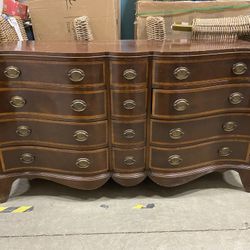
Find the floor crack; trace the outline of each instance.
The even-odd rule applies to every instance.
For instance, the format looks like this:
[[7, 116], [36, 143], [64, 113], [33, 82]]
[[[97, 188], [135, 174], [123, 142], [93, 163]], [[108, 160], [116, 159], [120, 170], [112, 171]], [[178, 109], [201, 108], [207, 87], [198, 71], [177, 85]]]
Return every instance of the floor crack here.
[[144, 234], [155, 234], [174, 233], [191, 233], [202, 232], [200, 233], [207, 232], [222, 232], [241, 231], [248, 231], [250, 228], [248, 227], [246, 228], [236, 228], [216, 229], [212, 229], [190, 230], [169, 230], [149, 231], [142, 231], [126, 232], [128, 231], [120, 232], [110, 232], [90, 233], [75, 233], [55, 234], [42, 234], [26, 235], [22, 235], [4, 236], [0, 236], [0, 239], [9, 238], [23, 238], [42, 237], [62, 237], [81, 236], [86, 236], [105, 235], [115, 235]]

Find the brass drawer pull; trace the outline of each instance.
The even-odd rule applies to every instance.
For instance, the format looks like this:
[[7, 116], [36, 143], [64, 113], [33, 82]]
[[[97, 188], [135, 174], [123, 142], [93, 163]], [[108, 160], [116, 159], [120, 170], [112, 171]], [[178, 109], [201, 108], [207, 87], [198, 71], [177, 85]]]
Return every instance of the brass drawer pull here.
[[131, 139], [135, 138], [136, 134], [134, 130], [132, 129], [128, 129], [126, 130], [125, 130], [123, 134], [126, 139]]
[[88, 137], [88, 132], [84, 130], [79, 130], [75, 131], [75, 132], [73, 136], [74, 137], [76, 141], [83, 142], [87, 141]]
[[21, 74], [21, 72], [19, 68], [14, 66], [10, 66], [6, 68], [4, 72], [5, 76], [8, 78], [13, 79], [17, 79]]
[[223, 124], [223, 130], [226, 132], [233, 132], [238, 126], [236, 122], [230, 121]]
[[89, 168], [91, 164], [90, 160], [87, 158], [80, 158], [76, 161], [76, 165], [78, 168], [85, 169]]
[[177, 99], [174, 103], [173, 107], [174, 107], [175, 110], [180, 112], [184, 111], [188, 108], [189, 104], [189, 102], [185, 99]]
[[183, 160], [180, 155], [172, 155], [168, 158], [168, 162], [169, 162], [171, 166], [179, 166], [183, 161]]
[[244, 97], [242, 93], [238, 92], [236, 92], [232, 93], [229, 97], [229, 100], [231, 104], [235, 105], [239, 104], [243, 101]]
[[10, 103], [13, 107], [17, 108], [21, 108], [25, 106], [24, 105], [26, 104], [26, 101], [23, 97], [19, 96], [13, 96], [10, 101]]
[[31, 129], [27, 126], [20, 126], [18, 127], [17, 128], [16, 133], [21, 137], [26, 137], [30, 135], [31, 133]]
[[33, 155], [30, 153], [25, 153], [20, 156], [20, 161], [25, 164], [31, 164], [33, 163], [35, 159], [34, 155]]
[[72, 101], [71, 107], [74, 111], [79, 112], [80, 112], [84, 111], [87, 107], [87, 103], [85, 101], [78, 99], [76, 99]]
[[229, 147], [223, 147], [219, 149], [219, 156], [223, 157], [227, 157], [231, 155], [232, 151]]
[[136, 159], [132, 156], [129, 156], [125, 157], [124, 161], [125, 165], [130, 166], [131, 166], [135, 165], [136, 161]]
[[133, 100], [127, 100], [123, 102], [123, 104], [124, 108], [128, 110], [132, 110], [135, 109], [136, 105], [136, 102]]
[[236, 75], [242, 75], [246, 73], [247, 69], [248, 69], [246, 64], [241, 62], [237, 62], [239, 63], [235, 63], [232, 68], [233, 73]]
[[128, 69], [123, 72], [123, 77], [127, 80], [134, 80], [137, 76], [137, 72], [133, 69]]
[[179, 67], [174, 70], [174, 74], [175, 78], [179, 80], [183, 80], [187, 79], [190, 75], [190, 70], [189, 72], [188, 68], [184, 67]]
[[81, 69], [71, 69], [70, 71], [69, 69], [68, 75], [69, 79], [73, 82], [81, 82], [85, 77], [85, 72]]
[[170, 130], [169, 135], [171, 139], [177, 140], [182, 138], [184, 134], [184, 132], [181, 128], [178, 128]]

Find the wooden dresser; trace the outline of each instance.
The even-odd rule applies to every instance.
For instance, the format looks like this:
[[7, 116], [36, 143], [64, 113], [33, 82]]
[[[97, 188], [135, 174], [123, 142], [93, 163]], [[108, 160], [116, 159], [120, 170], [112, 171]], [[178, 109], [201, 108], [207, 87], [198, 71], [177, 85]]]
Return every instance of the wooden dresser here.
[[121, 185], [132, 186], [142, 182], [147, 176], [160, 185], [168, 187], [183, 184], [211, 172], [232, 169], [239, 172], [246, 191], [250, 190], [250, 43], [242, 42], [231, 44], [192, 43], [188, 41], [171, 40], [166, 42], [128, 41], [112, 43], [41, 43], [30, 42], [0, 45], [0, 161], [0, 202], [7, 201], [12, 182], [18, 178], [42, 178], [76, 188], [88, 190], [98, 188], [112, 178]]

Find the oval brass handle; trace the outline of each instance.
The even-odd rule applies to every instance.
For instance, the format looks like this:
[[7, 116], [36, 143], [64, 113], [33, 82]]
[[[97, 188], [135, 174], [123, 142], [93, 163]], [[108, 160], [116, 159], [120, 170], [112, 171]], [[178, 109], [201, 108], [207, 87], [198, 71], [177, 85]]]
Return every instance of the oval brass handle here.
[[179, 80], [183, 80], [187, 79], [190, 75], [190, 70], [189, 72], [188, 68], [184, 67], [179, 67], [174, 70], [174, 74], [175, 78]]
[[31, 129], [27, 126], [18, 126], [16, 132], [20, 137], [26, 137], [30, 135], [31, 133]]
[[24, 105], [26, 104], [26, 101], [23, 97], [19, 96], [13, 96], [10, 101], [10, 103], [13, 107], [17, 108], [21, 108], [25, 106]]
[[242, 93], [238, 92], [236, 92], [232, 93], [229, 97], [229, 100], [231, 104], [235, 105], [239, 104], [243, 101], [244, 97]]
[[235, 63], [232, 68], [233, 73], [236, 75], [242, 75], [246, 73], [247, 69], [248, 69], [246, 64], [241, 62], [237, 62], [239, 63]]
[[133, 100], [125, 100], [123, 103], [124, 108], [128, 110], [133, 110], [136, 106], [136, 102]]
[[223, 125], [223, 130], [226, 132], [232, 132], [238, 127], [237, 123], [232, 121], [227, 121], [229, 122], [225, 122]]
[[223, 157], [227, 157], [231, 155], [232, 151], [229, 147], [223, 147], [219, 149], [219, 156]]
[[125, 165], [129, 166], [133, 166], [136, 162], [136, 159], [132, 156], [128, 156], [126, 157], [125, 157], [124, 161]]
[[171, 166], [179, 166], [183, 161], [183, 160], [180, 155], [172, 155], [168, 158], [168, 162], [169, 162]]
[[5, 69], [4, 73], [7, 78], [14, 79], [18, 78], [21, 74], [21, 72], [19, 68], [14, 66], [9, 66]]
[[74, 137], [76, 141], [83, 142], [87, 141], [88, 137], [88, 132], [84, 130], [79, 130], [75, 131], [75, 132], [73, 136]]
[[90, 167], [91, 163], [89, 159], [87, 158], [79, 158], [76, 162], [76, 166], [79, 168], [85, 169]]
[[171, 139], [177, 140], [182, 138], [184, 134], [184, 131], [180, 128], [176, 128], [171, 130], [170, 129], [169, 135]]
[[133, 69], [128, 69], [123, 72], [123, 77], [127, 80], [134, 80], [137, 76], [137, 72]]
[[132, 139], [136, 136], [136, 132], [132, 129], [126, 129], [123, 134], [126, 139]]
[[70, 71], [69, 69], [68, 75], [69, 79], [73, 82], [81, 82], [85, 77], [85, 72], [81, 69], [71, 69]]
[[86, 110], [87, 106], [87, 104], [84, 100], [76, 99], [72, 101], [71, 107], [74, 111], [78, 112], [82, 112], [82, 111]]
[[25, 164], [29, 164], [33, 163], [35, 159], [34, 155], [33, 155], [30, 153], [25, 153], [20, 156], [20, 161]]
[[173, 106], [175, 110], [181, 112], [181, 111], [185, 111], [188, 107], [189, 106], [189, 102], [185, 99], [179, 99], [175, 101]]

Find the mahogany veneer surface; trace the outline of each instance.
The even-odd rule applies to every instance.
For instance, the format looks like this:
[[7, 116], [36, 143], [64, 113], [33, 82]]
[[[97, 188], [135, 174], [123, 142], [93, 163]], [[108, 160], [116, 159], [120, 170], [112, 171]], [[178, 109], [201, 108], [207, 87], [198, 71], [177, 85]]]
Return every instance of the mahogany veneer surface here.
[[250, 191], [250, 166], [249, 162], [250, 150], [250, 43], [242, 41], [228, 44], [201, 43], [182, 40], [168, 40], [164, 42], [138, 41], [128, 41], [89, 43], [74, 42], [48, 43], [37, 42], [9, 43], [0, 46], [0, 191], [0, 202], [7, 201], [12, 182], [19, 177], [48, 179], [71, 187], [88, 190], [100, 187], [111, 178], [125, 186], [132, 186], [142, 182], [147, 176], [160, 185], [168, 187], [182, 184], [214, 171], [224, 171], [231, 169], [238, 171], [246, 191]]

